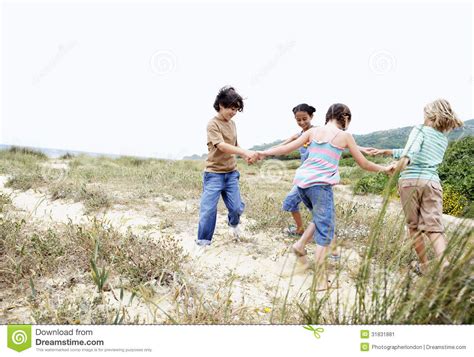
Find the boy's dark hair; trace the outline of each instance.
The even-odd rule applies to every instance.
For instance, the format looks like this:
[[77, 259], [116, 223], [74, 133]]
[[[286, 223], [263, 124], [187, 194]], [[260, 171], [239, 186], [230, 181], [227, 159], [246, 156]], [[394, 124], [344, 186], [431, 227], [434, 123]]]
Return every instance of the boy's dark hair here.
[[305, 103], [303, 103], [298, 105], [292, 109], [293, 114], [295, 114], [298, 112], [307, 112], [311, 117], [316, 110], [315, 108]]
[[217, 95], [213, 106], [216, 111], [219, 111], [220, 107], [218, 106], [221, 105], [225, 108], [236, 108], [240, 112], [242, 112], [244, 107], [243, 98], [237, 93], [233, 87], [229, 86], [224, 86], [226, 87], [221, 88]]
[[331, 120], [334, 119], [336, 120], [338, 124], [343, 128], [341, 129], [346, 129], [346, 117], [348, 120], [347, 125], [351, 120], [351, 112], [349, 108], [345, 104], [337, 103], [330, 106], [326, 114], [326, 123]]

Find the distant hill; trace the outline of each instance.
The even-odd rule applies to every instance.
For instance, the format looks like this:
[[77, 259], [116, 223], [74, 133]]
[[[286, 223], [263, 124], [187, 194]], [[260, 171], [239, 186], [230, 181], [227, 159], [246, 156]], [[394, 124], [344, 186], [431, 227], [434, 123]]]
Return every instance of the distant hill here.
[[195, 154], [194, 154], [190, 156], [185, 156], [184, 155], [183, 160], [203, 160], [207, 159], [207, 154], [205, 153], [201, 155]]
[[[374, 132], [362, 135], [354, 135], [357, 144], [361, 146], [392, 149], [393, 148], [403, 148], [413, 127], [414, 126], [404, 127], [400, 128]], [[474, 119], [464, 121], [464, 127], [451, 132], [448, 137], [449, 141], [452, 141], [464, 136], [474, 136]], [[280, 143], [284, 140], [277, 140], [268, 144], [255, 145], [249, 150], [264, 150]]]
[[[354, 135], [356, 142], [361, 146], [381, 148], [402, 148], [405, 144], [412, 127], [404, 127], [400, 128], [374, 132], [362, 135]], [[93, 157], [104, 156], [114, 158], [120, 157], [120, 155], [105, 153], [86, 152], [80, 151], [48, 148], [26, 147], [27, 148], [41, 152], [52, 158], [57, 158], [67, 154], [76, 156], [82, 154]], [[474, 136], [474, 119], [464, 121], [464, 127], [450, 133], [448, 137], [450, 142], [464, 136]], [[250, 150], [261, 151], [281, 143], [285, 140], [276, 140], [272, 142], [253, 146]], [[207, 157], [207, 152], [200, 155], [196, 154], [183, 157], [183, 160], [205, 160]], [[299, 159], [299, 151], [295, 152], [283, 157], [278, 157], [281, 159]], [[16, 145], [8, 145], [0, 144], [0, 150], [7, 150]]]
[[[361, 146], [384, 148], [403, 148], [413, 127], [413, 126], [374, 132], [363, 135], [354, 135], [356, 142]], [[462, 136], [474, 136], [474, 119], [472, 119], [464, 122], [464, 127], [453, 131], [448, 135], [448, 140], [451, 141], [455, 140]]]

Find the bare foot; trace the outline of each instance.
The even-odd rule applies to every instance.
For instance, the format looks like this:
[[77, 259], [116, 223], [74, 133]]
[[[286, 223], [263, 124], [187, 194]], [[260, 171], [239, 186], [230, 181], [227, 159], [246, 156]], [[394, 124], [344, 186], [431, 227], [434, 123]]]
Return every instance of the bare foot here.
[[294, 243], [291, 248], [292, 251], [298, 258], [303, 257], [307, 255], [307, 253], [306, 249], [300, 250]]

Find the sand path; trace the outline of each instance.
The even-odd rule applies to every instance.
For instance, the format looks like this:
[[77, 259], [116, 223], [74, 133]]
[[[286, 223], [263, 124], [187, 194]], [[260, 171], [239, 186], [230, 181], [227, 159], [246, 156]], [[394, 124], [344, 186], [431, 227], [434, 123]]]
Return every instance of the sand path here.
[[[130, 229], [138, 234], [146, 234], [156, 239], [162, 239], [163, 235], [172, 235], [182, 245], [184, 252], [190, 257], [185, 265], [185, 278], [195, 286], [198, 294], [212, 298], [223, 285], [227, 289], [225, 293], [235, 302], [263, 311], [274, 305], [275, 301], [303, 299], [307, 296], [313, 280], [312, 272], [303, 270], [302, 266], [295, 256], [288, 251], [294, 240], [276, 230], [270, 230], [264, 233], [252, 234], [248, 228], [252, 222], [244, 216], [242, 220], [243, 236], [239, 242], [233, 241], [226, 223], [226, 215], [224, 211], [219, 212], [212, 246], [199, 250], [194, 243], [198, 222], [198, 201], [177, 201], [164, 197], [145, 200], [141, 211], [124, 206], [116, 206], [96, 216], [124, 232]], [[27, 218], [33, 218], [46, 224], [71, 222], [85, 225], [92, 217], [85, 214], [83, 204], [59, 200], [52, 201], [45, 193], [29, 190], [24, 192], [4, 187], [9, 177], [0, 176], [0, 192], [10, 196], [13, 206]], [[342, 267], [338, 276], [338, 299], [352, 300], [355, 292], [354, 282], [350, 277], [349, 271], [357, 269], [360, 262], [360, 257], [356, 250], [346, 247], [342, 252]], [[354, 197], [347, 186], [339, 186], [335, 188], [337, 200], [368, 204], [372, 209], [378, 209], [382, 203], [381, 197], [371, 195]], [[132, 316], [141, 316], [144, 322], [153, 323], [160, 322], [165, 316], [138, 300], [127, 312]], [[160, 297], [154, 301], [163, 310], [170, 309], [173, 303], [170, 291], [160, 291]], [[172, 227], [162, 227], [164, 213], [168, 216], [188, 218], [177, 220]], [[400, 214], [400, 204], [396, 201], [390, 203], [389, 214]], [[83, 286], [77, 286], [72, 294], [79, 296], [86, 294], [88, 290]], [[120, 290], [114, 290], [107, 299], [112, 304], [118, 304], [114, 296], [118, 296]], [[335, 264], [329, 265], [329, 279], [334, 279], [337, 269]], [[446, 224], [459, 224], [461, 220], [445, 215]], [[67, 169], [62, 163], [55, 163], [51, 167]]]

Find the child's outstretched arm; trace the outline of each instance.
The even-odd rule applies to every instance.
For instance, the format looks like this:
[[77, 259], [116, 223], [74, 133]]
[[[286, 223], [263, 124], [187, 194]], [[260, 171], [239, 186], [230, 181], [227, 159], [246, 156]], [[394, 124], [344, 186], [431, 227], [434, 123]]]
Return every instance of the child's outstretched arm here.
[[358, 146], [358, 148], [363, 154], [373, 156], [382, 154], [381, 151], [383, 150], [372, 147], [366, 147]]
[[423, 133], [420, 127], [415, 126], [410, 133], [409, 137], [405, 146], [404, 149], [396, 149], [392, 150], [392, 154], [395, 159], [408, 158], [407, 165], [411, 161], [416, 154], [420, 151], [423, 141], [424, 137]]
[[269, 156], [278, 156], [288, 154], [302, 146], [310, 140], [311, 134], [311, 129], [302, 134], [299, 138], [287, 144], [280, 146], [271, 148], [262, 152], [259, 152], [261, 158]]
[[368, 155], [375, 156], [379, 155], [392, 156], [396, 159], [407, 157], [411, 160], [414, 155], [421, 149], [421, 145], [423, 141], [423, 134], [419, 127], [414, 127], [411, 132], [408, 139], [404, 149], [385, 149], [367, 148]]
[[[393, 154], [393, 150], [391, 149], [385, 149], [369, 148], [365, 148], [365, 153], [371, 156], [379, 156], [377, 155], [392, 156]], [[363, 150], [360, 151], [364, 152]]]
[[252, 159], [256, 159], [255, 158], [257, 154], [255, 151], [247, 150], [237, 146], [233, 146], [233, 145], [226, 143], [222, 142], [216, 145], [216, 147], [221, 151], [228, 154], [233, 154], [238, 155], [245, 158], [247, 160]]
[[293, 135], [281, 143], [280, 143], [276, 145], [272, 146], [272, 148], [277, 147], [279, 147], [287, 144], [294, 141], [294, 140], [298, 139], [299, 135], [300, 134], [295, 134]]
[[358, 165], [363, 169], [368, 171], [377, 172], [388, 172], [392, 169], [389, 167], [385, 167], [374, 163], [366, 159], [359, 149], [353, 137], [350, 133], [345, 133], [347, 142], [347, 146], [351, 154]]

